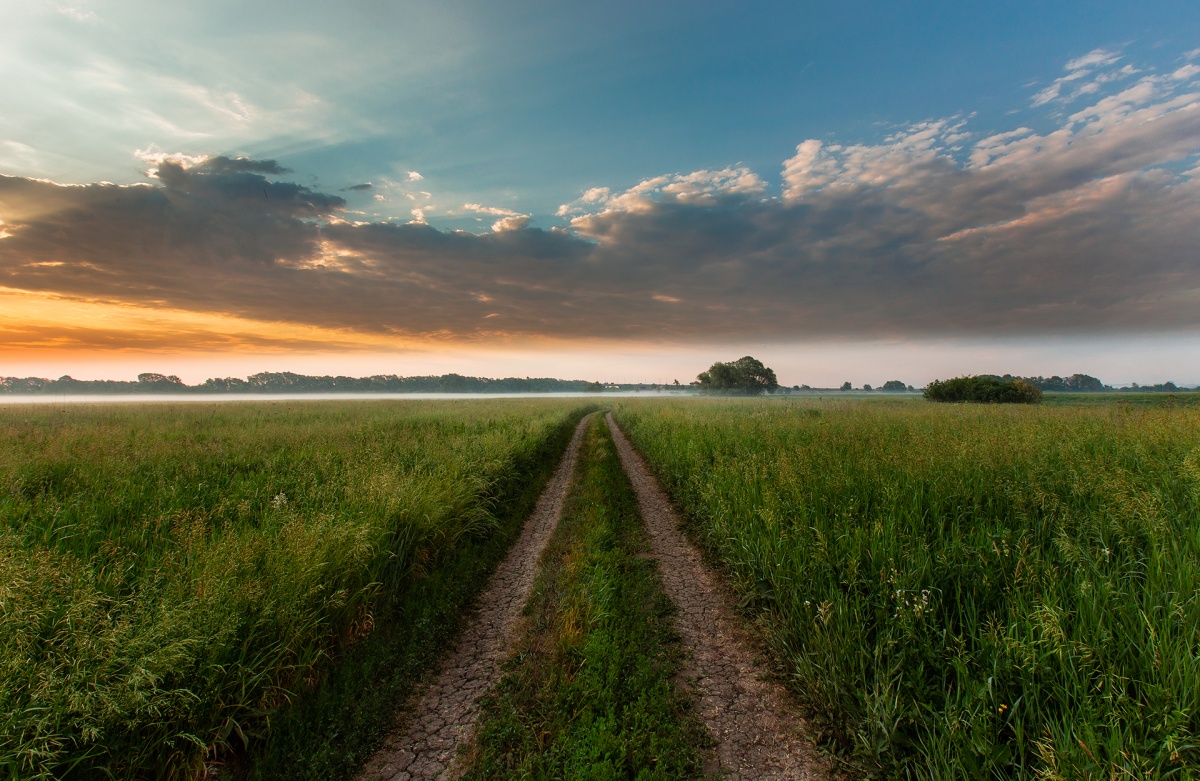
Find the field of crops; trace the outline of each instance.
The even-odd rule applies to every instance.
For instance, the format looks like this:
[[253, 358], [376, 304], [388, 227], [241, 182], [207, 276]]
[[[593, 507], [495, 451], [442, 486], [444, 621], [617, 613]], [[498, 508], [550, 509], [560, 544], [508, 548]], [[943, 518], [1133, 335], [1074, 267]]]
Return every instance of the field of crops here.
[[693, 532], [725, 567], [742, 603], [764, 628], [795, 688], [858, 767], [885, 778], [1200, 778], [1200, 408], [1113, 403], [1032, 408], [932, 405], [919, 401], [630, 401], [619, 403], [615, 416], [688, 516]]
[[[261, 746], [288, 711], [366, 637], [381, 617], [392, 613], [474, 542], [511, 534], [513, 502], [529, 495], [558, 457], [580, 413], [578, 401], [543, 400], [468, 402], [338, 402], [69, 406], [0, 406], [0, 774], [16, 778], [59, 777], [73, 768], [104, 767], [111, 775], [190, 776], [224, 747]], [[446, 590], [476, 575], [450, 574]], [[440, 598], [426, 588], [422, 605]]]

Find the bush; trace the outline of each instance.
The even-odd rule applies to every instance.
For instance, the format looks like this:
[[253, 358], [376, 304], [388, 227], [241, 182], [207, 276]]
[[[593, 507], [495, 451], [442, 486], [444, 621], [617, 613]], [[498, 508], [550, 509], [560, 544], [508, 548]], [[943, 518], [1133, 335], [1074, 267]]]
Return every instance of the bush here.
[[1004, 380], [986, 375], [984, 376], [967, 376], [944, 380], [934, 380], [924, 390], [924, 397], [929, 400], [939, 402], [1012, 403], [1034, 404], [1042, 401], [1042, 390], [1022, 379]]

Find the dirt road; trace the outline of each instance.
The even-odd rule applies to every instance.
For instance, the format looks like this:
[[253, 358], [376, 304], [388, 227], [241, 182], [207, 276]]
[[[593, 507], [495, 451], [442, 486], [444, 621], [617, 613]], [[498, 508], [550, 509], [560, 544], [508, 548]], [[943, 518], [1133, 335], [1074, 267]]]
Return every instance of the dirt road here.
[[637, 493], [641, 514], [650, 536], [653, 555], [658, 559], [666, 593], [678, 608], [677, 626], [690, 658], [685, 673], [700, 714], [716, 742], [716, 766], [707, 770], [721, 773], [727, 781], [828, 779], [828, 767], [805, 734], [805, 724], [790, 704], [788, 694], [779, 684], [761, 677], [753, 662], [754, 655], [740, 618], [733, 612], [727, 595], [704, 565], [700, 553], [681, 533], [676, 512], [655, 479], [609, 414], [606, 419], [623, 465]]
[[419, 702], [405, 726], [388, 740], [359, 774], [360, 781], [418, 781], [456, 778], [461, 771], [453, 765], [459, 746], [470, 739], [478, 714], [478, 699], [497, 681], [502, 663], [534, 581], [539, 557], [559, 520], [574, 470], [588, 417], [579, 423], [560, 465], [542, 493], [534, 511], [508, 555], [494, 573], [485, 592], [480, 596], [478, 613], [464, 631], [454, 651], [432, 684], [420, 696]]

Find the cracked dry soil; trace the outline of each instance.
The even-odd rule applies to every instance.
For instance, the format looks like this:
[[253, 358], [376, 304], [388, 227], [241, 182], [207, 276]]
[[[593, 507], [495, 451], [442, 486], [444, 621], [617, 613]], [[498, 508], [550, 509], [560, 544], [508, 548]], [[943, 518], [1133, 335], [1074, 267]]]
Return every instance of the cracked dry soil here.
[[480, 609], [464, 631], [447, 662], [432, 683], [425, 688], [403, 729], [389, 737], [360, 773], [358, 781], [419, 781], [460, 776], [463, 769], [455, 765], [459, 747], [470, 740], [479, 712], [478, 700], [496, 681], [532, 587], [540, 555], [560, 519], [589, 415], [578, 424], [565, 454], [514, 545], [491, 578], [478, 603]]
[[708, 773], [720, 773], [728, 781], [829, 779], [829, 768], [805, 733], [806, 725], [791, 706], [789, 694], [777, 682], [763, 678], [755, 668], [753, 646], [720, 585], [704, 565], [700, 553], [682, 534], [675, 510], [642, 459], [609, 415], [605, 417], [623, 466], [637, 494], [640, 509], [667, 595], [678, 608], [675, 622], [689, 656], [684, 673], [698, 711], [716, 743], [714, 767], [705, 768]]

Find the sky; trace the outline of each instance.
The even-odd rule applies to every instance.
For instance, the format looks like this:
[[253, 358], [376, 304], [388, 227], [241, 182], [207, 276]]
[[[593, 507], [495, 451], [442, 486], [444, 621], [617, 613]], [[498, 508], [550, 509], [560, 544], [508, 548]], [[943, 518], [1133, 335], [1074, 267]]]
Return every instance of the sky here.
[[7, 0], [0, 53], [0, 375], [128, 379], [145, 370], [180, 375], [185, 381], [284, 370], [315, 374], [541, 376], [621, 382], [688, 382], [714, 361], [753, 355], [775, 369], [783, 384], [913, 383], [970, 373], [1090, 374], [1110, 383], [1200, 383], [1200, 6], [1194, 2], [809, 2], [431, 2], [255, 3], [118, 0]]

